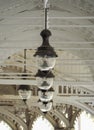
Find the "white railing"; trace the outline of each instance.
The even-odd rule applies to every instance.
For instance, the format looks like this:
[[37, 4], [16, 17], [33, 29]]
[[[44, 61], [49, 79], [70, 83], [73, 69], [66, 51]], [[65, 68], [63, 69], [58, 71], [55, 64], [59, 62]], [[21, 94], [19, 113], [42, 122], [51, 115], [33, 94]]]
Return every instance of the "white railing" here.
[[[56, 87], [55, 91], [56, 91], [56, 95], [61, 96], [85, 96], [90, 95], [88, 96], [92, 95], [90, 96], [94, 95], [92, 91], [89, 90], [79, 86], [78, 87], [70, 86], [59, 86], [57, 87]], [[56, 90], [56, 89], [57, 89], [58, 90]]]

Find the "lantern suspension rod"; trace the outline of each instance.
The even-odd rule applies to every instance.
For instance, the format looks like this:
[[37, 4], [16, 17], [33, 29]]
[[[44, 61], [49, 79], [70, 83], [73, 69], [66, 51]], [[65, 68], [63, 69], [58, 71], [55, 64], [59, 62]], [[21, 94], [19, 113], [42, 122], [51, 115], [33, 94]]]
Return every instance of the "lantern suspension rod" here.
[[26, 49], [24, 49], [24, 73], [26, 73]]
[[48, 7], [47, 6], [48, 0], [44, 0], [44, 5], [45, 17], [45, 29], [49, 28], [47, 26], [48, 19], [47, 15]]

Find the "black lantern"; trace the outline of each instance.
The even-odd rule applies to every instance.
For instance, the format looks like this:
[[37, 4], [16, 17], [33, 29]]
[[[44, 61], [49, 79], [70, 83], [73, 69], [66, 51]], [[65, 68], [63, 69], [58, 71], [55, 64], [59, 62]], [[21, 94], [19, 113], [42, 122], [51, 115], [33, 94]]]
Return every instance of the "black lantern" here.
[[19, 97], [20, 95], [21, 99], [25, 100], [24, 101], [30, 98], [31, 94], [31, 90], [29, 85], [20, 85], [18, 89]]
[[[23, 84], [19, 86], [18, 91], [19, 95], [21, 98], [21, 100], [22, 98], [24, 102], [25, 101], [31, 97], [31, 90], [29, 85], [25, 85]], [[23, 70], [24, 74], [22, 74], [22, 79], [25, 80], [26, 80], [26, 79], [28, 76], [26, 72], [26, 51], [28, 50], [24, 49], [24, 72]]]
[[39, 34], [42, 36], [43, 40], [43, 42], [41, 46], [39, 47], [38, 48], [35, 54], [33, 55], [36, 56], [37, 60], [37, 64], [39, 69], [45, 71], [43, 70], [48, 70], [53, 68], [54, 67], [57, 55], [55, 51], [54, 52], [54, 48], [49, 44], [49, 36], [51, 36], [51, 34], [50, 30], [46, 29], [45, 29]]
[[46, 69], [46, 71], [53, 68], [54, 67], [57, 55], [55, 51], [54, 52], [54, 48], [49, 44], [49, 38], [51, 35], [51, 31], [47, 29], [47, 19], [48, 21], [47, 14], [48, 9], [47, 6], [48, 0], [44, 0], [44, 4], [45, 18], [45, 29], [41, 31], [41, 33], [40, 34], [43, 40], [43, 42], [41, 46], [39, 47], [38, 48], [34, 55], [37, 59], [37, 65], [40, 70], [45, 71]]
[[38, 70], [37, 74], [35, 75], [36, 77], [37, 83], [39, 88], [45, 90], [47, 90], [52, 87], [53, 83], [53, 79], [54, 77], [53, 73], [49, 70], [50, 71], [44, 71]]
[[53, 88], [48, 89], [50, 90], [43, 90], [39, 89], [38, 91], [39, 99], [43, 102], [47, 102], [51, 100], [52, 100], [54, 91]]
[[46, 102], [42, 102], [39, 100], [38, 102], [40, 110], [44, 113], [46, 113], [51, 110], [53, 103], [52, 101]]

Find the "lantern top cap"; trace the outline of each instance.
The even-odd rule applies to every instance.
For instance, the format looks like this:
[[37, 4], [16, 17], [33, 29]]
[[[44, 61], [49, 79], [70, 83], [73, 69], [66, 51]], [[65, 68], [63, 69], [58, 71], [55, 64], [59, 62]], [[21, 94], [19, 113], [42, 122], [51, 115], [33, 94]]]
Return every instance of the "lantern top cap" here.
[[35, 76], [35, 77], [48, 78], [54, 78], [54, 74], [49, 70], [48, 71], [44, 71], [38, 70], [38, 71]]

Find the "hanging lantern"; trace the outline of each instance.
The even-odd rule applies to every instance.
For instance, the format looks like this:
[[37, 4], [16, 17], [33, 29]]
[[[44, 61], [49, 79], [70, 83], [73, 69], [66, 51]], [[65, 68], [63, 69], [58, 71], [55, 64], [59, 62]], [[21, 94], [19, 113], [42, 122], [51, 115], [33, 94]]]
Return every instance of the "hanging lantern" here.
[[47, 102], [51, 100], [52, 100], [54, 91], [53, 88], [48, 89], [50, 90], [43, 90], [39, 89], [38, 91], [39, 99], [43, 102]]
[[40, 110], [44, 113], [46, 113], [51, 110], [52, 106], [52, 101], [48, 102], [41, 102], [39, 99], [39, 106]]
[[39, 95], [40, 100], [39, 102], [40, 106], [40, 110], [43, 112], [47, 112], [50, 111], [50, 110], [52, 106], [52, 101], [51, 101], [53, 97], [53, 89], [51, 88], [53, 84], [53, 80], [54, 76], [52, 72], [50, 71], [54, 68], [56, 60], [57, 55], [54, 49], [49, 43], [49, 38], [51, 35], [51, 31], [47, 29], [48, 21], [47, 15], [48, 9], [47, 5], [48, 1], [49, 0], [44, 0], [45, 17], [45, 29], [41, 31], [40, 35], [41, 35], [43, 41], [41, 46], [37, 48], [37, 50], [34, 55], [35, 58], [36, 56], [37, 68], [38, 66], [38, 71], [36, 75], [37, 85], [39, 89], [38, 93]]
[[41, 46], [39, 47], [38, 48], [35, 54], [34, 55], [36, 58], [38, 68], [42, 71], [46, 71], [50, 69], [54, 68], [54, 67], [56, 60], [57, 55], [55, 51], [54, 52], [54, 48], [49, 44], [49, 36], [51, 36], [51, 34], [50, 30], [46, 29], [45, 29], [39, 34], [42, 36], [43, 40], [43, 42]]
[[52, 72], [50, 71], [42, 71], [38, 70], [38, 73], [34, 76], [36, 76], [37, 84], [38, 84], [38, 88], [42, 89], [43, 90], [47, 90], [52, 87], [53, 83], [53, 80], [54, 76]]
[[[38, 86], [40, 89], [45, 90], [51, 89], [50, 88], [53, 84], [53, 80], [51, 79], [48, 80], [52, 80], [50, 81], [46, 81], [47, 79], [45, 80], [43, 77], [43, 82], [41, 79], [42, 83], [41, 82], [40, 86]], [[49, 82], [51, 83], [48, 83]]]
[[25, 100], [24, 101], [30, 98], [31, 94], [31, 90], [29, 85], [20, 85], [18, 89], [19, 97], [20, 95], [21, 99]]

